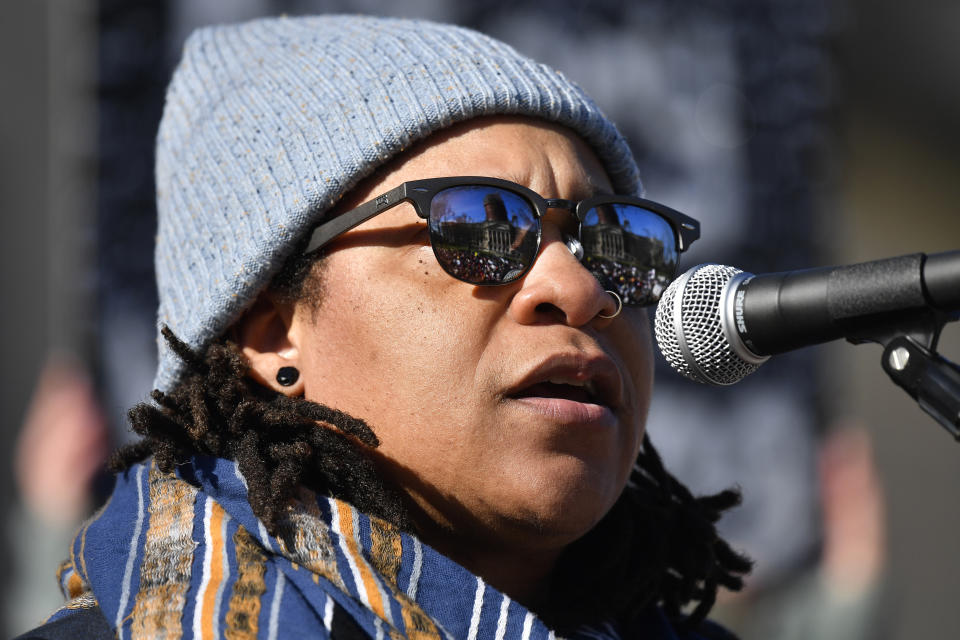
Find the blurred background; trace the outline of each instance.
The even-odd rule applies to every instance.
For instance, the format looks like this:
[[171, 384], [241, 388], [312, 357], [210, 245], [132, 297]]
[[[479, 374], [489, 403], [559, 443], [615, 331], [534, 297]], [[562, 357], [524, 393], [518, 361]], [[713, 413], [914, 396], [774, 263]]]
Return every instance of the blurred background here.
[[[124, 412], [149, 393], [155, 361], [152, 247], [154, 228], [153, 143], [166, 85], [185, 36], [196, 26], [283, 13], [362, 12], [451, 21], [480, 29], [561, 70], [582, 85], [621, 126], [639, 160], [648, 195], [702, 220], [703, 236], [685, 263], [719, 262], [758, 272], [850, 263], [912, 253], [960, 249], [960, 86], [954, 80], [960, 55], [960, 4], [946, 0], [929, 0], [917, 12], [894, 0], [693, 0], [682, 4], [665, 0], [490, 0], [480, 3], [449, 0], [34, 0], [8, 3], [0, 31], [0, 65], [5, 82], [0, 111], [0, 437], [7, 461], [0, 473], [1, 574], [11, 578], [0, 585], [0, 626], [9, 636], [35, 625], [58, 604], [54, 573], [77, 523], [109, 490], [109, 478], [99, 470], [109, 448], [128, 439]], [[723, 599], [716, 616], [749, 638], [940, 638], [960, 628], [954, 595], [960, 591], [960, 555], [953, 546], [960, 527], [960, 504], [951, 491], [960, 481], [960, 446], [884, 376], [878, 346], [835, 343], [778, 357], [737, 387], [714, 390], [683, 381], [661, 364], [649, 427], [669, 466], [698, 492], [740, 484], [745, 505], [722, 524], [726, 535], [758, 562], [747, 593]], [[960, 334], [955, 323], [944, 332], [940, 352], [960, 360]]]

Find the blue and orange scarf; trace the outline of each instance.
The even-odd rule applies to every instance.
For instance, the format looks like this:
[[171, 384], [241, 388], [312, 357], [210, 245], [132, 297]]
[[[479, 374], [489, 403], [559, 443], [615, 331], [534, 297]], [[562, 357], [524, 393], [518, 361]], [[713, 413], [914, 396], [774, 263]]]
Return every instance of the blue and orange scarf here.
[[[248, 504], [245, 480], [233, 461], [199, 457], [179, 467], [175, 475], [162, 473], [152, 462], [135, 466], [120, 475], [109, 502], [80, 530], [58, 578], [70, 602], [51, 619], [66, 616], [77, 609], [98, 606], [120, 639], [149, 637], [217, 639], [316, 637], [348, 637], [474, 640], [480, 638], [528, 640], [556, 638], [533, 613], [417, 539], [380, 520], [366, 516], [345, 502], [303, 491], [281, 521], [277, 537], [269, 535]], [[677, 638], [659, 611], [654, 609], [623, 637]], [[583, 638], [622, 638], [612, 624], [576, 633]]]

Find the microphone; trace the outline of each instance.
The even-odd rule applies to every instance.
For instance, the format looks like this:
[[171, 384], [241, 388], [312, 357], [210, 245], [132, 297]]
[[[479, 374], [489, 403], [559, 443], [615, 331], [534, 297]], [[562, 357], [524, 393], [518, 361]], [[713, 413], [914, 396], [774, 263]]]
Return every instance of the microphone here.
[[851, 265], [754, 275], [729, 266], [708, 263], [694, 267], [675, 280], [663, 294], [656, 310], [655, 333], [661, 352], [672, 367], [686, 377], [705, 384], [732, 385], [754, 371], [772, 355], [841, 338], [856, 342], [871, 340], [904, 322], [934, 310], [951, 313], [960, 309], [960, 250], [928, 255], [920, 253]]

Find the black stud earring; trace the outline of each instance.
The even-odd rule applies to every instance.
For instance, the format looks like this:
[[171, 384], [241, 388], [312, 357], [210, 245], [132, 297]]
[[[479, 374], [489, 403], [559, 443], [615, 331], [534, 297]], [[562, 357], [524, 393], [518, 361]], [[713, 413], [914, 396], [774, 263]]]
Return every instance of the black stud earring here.
[[299, 372], [297, 368], [290, 366], [280, 367], [275, 378], [279, 384], [283, 386], [290, 386], [296, 383], [299, 377]]

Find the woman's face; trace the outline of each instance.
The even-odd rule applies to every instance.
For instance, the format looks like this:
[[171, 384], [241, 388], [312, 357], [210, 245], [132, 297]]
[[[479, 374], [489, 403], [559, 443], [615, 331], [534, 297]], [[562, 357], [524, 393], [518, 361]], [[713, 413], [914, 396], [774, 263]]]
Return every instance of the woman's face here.
[[[651, 342], [646, 311], [626, 308], [613, 320], [598, 317], [616, 310], [611, 297], [563, 244], [562, 233], [577, 229], [569, 212], [552, 210], [544, 221], [541, 251], [524, 279], [506, 286], [476, 287], [452, 278], [435, 262], [426, 226], [409, 204], [402, 204], [342, 235], [329, 246], [322, 278], [322, 300], [317, 308], [305, 303], [295, 306], [289, 324], [287, 357], [300, 369], [304, 396], [367, 421], [382, 443], [374, 455], [381, 471], [409, 496], [417, 525], [429, 543], [444, 537], [459, 544], [514, 549], [559, 549], [586, 533], [610, 508], [622, 490], [642, 439], [652, 380]], [[548, 198], [580, 199], [612, 190], [607, 176], [587, 144], [566, 129], [530, 119], [504, 118], [472, 121], [435, 136], [377, 179], [368, 181], [350, 195], [348, 206], [360, 204], [408, 180], [457, 175], [491, 176], [521, 183]]]

